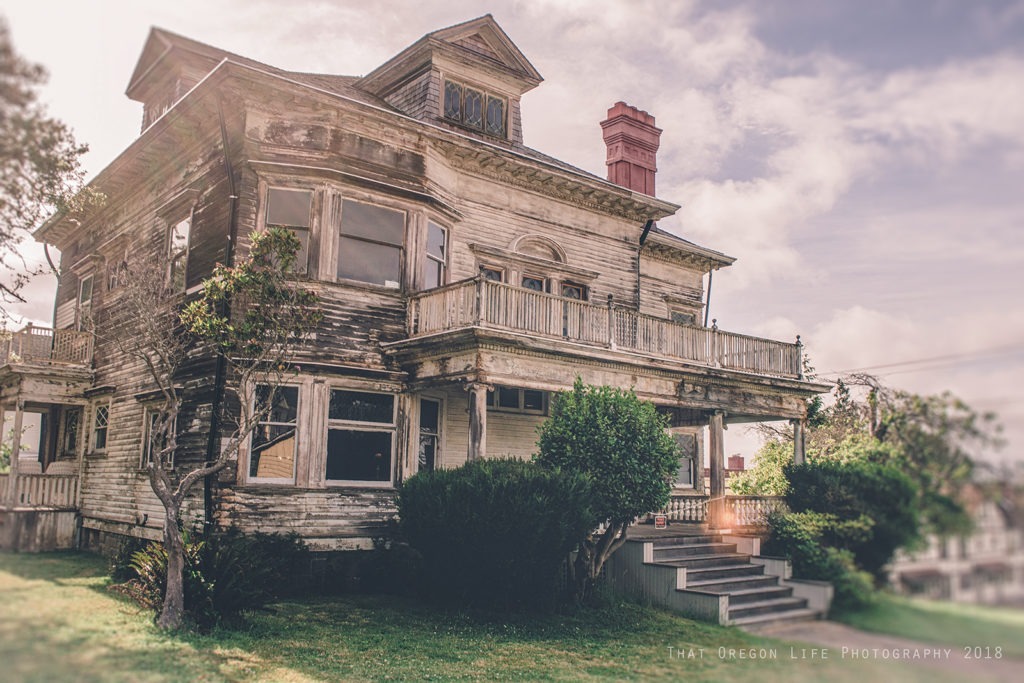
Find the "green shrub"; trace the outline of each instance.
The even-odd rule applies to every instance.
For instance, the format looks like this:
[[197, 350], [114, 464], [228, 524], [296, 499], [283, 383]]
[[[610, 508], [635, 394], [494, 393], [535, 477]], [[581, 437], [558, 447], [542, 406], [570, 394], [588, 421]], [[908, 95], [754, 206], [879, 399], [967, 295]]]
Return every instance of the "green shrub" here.
[[774, 513], [770, 519], [771, 534], [761, 551], [766, 555], [782, 556], [791, 559], [794, 576], [798, 578], [828, 581], [833, 584], [835, 591], [833, 607], [842, 610], [856, 609], [871, 603], [874, 593], [871, 575], [859, 569], [851, 551], [830, 545], [837, 539], [862, 537], [870, 532], [870, 525], [863, 519], [844, 522], [833, 515], [815, 512]]
[[458, 469], [443, 469], [417, 474], [404, 483], [397, 498], [402, 532], [412, 547], [422, 555], [425, 590], [432, 596], [474, 606], [542, 608], [553, 605], [560, 587], [564, 560], [595, 524], [588, 480], [581, 475], [543, 469], [534, 463], [511, 459], [473, 461]]
[[[296, 535], [263, 534], [259, 533], [248, 535], [233, 529], [212, 534], [206, 538], [194, 540], [184, 532], [185, 565], [183, 578], [185, 611], [191, 621], [201, 628], [237, 622], [244, 612], [258, 610], [274, 599], [299, 593], [305, 589], [305, 582], [294, 579], [302, 565], [308, 563], [308, 551]], [[161, 543], [150, 543], [146, 548], [134, 554], [131, 565], [136, 577], [132, 583], [133, 593], [142, 604], [157, 611], [161, 608], [166, 584], [167, 555]]]
[[135, 572], [132, 566], [133, 555], [149, 546], [150, 541], [142, 538], [128, 536], [124, 536], [119, 538], [108, 555], [108, 574], [115, 583], [123, 583], [135, 577]]
[[[878, 581], [885, 581], [884, 567], [891, 559], [896, 550], [913, 542], [918, 538], [917, 490], [910, 478], [895, 467], [862, 460], [845, 461], [815, 460], [798, 465], [790, 464], [784, 468], [790, 487], [786, 494], [786, 503], [791, 511], [828, 513], [847, 525], [836, 525], [827, 533], [826, 542], [852, 552], [858, 566], [872, 574]], [[870, 526], [866, 533], [854, 533], [856, 524]]]

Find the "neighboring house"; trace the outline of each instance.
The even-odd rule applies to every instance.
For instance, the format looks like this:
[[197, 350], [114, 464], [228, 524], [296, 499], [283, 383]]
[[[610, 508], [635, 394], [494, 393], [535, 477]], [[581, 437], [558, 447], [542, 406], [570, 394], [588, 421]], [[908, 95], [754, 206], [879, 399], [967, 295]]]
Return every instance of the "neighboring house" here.
[[1007, 505], [980, 498], [977, 489], [971, 487], [968, 491], [968, 504], [975, 527], [971, 535], [948, 537], [929, 536], [923, 549], [913, 552], [899, 551], [890, 566], [890, 583], [898, 592], [960, 602], [1024, 605], [1024, 528]]
[[[651, 115], [619, 102], [601, 124], [608, 157], [607, 181], [524, 146], [520, 100], [542, 77], [489, 15], [426, 35], [364, 77], [288, 72], [153, 28], [126, 91], [143, 105], [142, 134], [90, 184], [109, 198], [102, 209], [81, 222], [57, 215], [35, 234], [62, 253], [53, 329], [16, 333], [0, 351], [0, 407], [19, 416], [35, 411], [47, 414], [41, 469], [71, 470], [75, 481], [68, 505], [78, 510], [88, 542], [108, 533], [157, 537], [163, 515], [144, 470], [152, 390], [144, 372], [88, 327], [130, 334], [131, 322], [118, 318], [127, 261], [139, 253], [165, 253], [168, 283], [188, 298], [219, 262], [232, 262], [246, 251], [249, 233], [271, 225], [287, 227], [302, 239], [301, 280], [321, 297], [324, 317], [310, 348], [296, 355], [299, 372], [278, 394], [272, 416], [227, 470], [187, 502], [192, 518], [251, 530], [300, 532], [316, 549], [365, 548], [393, 516], [396, 485], [419, 470], [460, 465], [471, 458], [531, 455], [553, 392], [570, 388], [577, 375], [588, 383], [631, 388], [667, 413], [685, 456], [679, 487], [692, 487], [702, 459], [707, 429], [712, 501], [722, 497], [725, 423], [805, 419], [805, 400], [828, 388], [802, 379], [801, 346], [706, 328], [703, 277], [734, 259], [663, 231], [654, 224], [679, 208], [654, 196], [659, 131]], [[215, 456], [224, 434], [211, 427], [211, 415], [224, 394], [212, 359], [196, 355], [181, 378], [186, 403], [179, 417], [177, 466], [188, 467]], [[26, 502], [15, 472], [7, 490], [8, 505]]]

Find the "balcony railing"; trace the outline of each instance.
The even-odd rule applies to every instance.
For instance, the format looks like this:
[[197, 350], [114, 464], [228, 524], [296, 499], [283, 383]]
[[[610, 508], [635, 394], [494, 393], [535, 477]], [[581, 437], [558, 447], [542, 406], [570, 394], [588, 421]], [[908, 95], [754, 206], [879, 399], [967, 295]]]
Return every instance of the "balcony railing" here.
[[[787, 510], [784, 498], [773, 496], [741, 496], [727, 495], [725, 499], [725, 511], [726, 519], [722, 522], [727, 526], [745, 528], [762, 528], [767, 526], [770, 515], [777, 511]], [[678, 522], [701, 523], [707, 521], [708, 509], [708, 497], [699, 495], [673, 495], [663, 512], [670, 520]]]
[[[74, 509], [77, 502], [79, 483], [78, 475], [20, 474], [12, 480], [9, 474], [0, 474], [0, 506], [10, 504], [16, 507]], [[10, 489], [13, 481], [14, 488], [13, 495]]]
[[53, 329], [29, 325], [21, 330], [13, 332], [0, 332], [0, 365], [19, 362], [41, 361], [74, 365], [87, 365], [91, 362], [92, 354], [93, 337], [91, 333], [68, 329]]
[[523, 333], [535, 336], [677, 359], [702, 365], [782, 377], [799, 378], [801, 373], [801, 345], [726, 332], [711, 328], [683, 324], [644, 314], [613, 304], [601, 305], [568, 299], [481, 278], [475, 278], [428, 291], [411, 297], [409, 313], [410, 336], [414, 337], [471, 327], [485, 327]]

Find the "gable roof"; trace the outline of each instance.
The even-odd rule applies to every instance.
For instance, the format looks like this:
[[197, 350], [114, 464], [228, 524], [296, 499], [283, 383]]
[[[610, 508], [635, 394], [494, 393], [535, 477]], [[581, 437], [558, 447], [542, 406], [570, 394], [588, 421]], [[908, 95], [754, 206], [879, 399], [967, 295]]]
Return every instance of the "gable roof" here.
[[498, 62], [506, 67], [530, 77], [538, 83], [544, 80], [540, 74], [489, 13], [477, 18], [428, 33], [424, 37], [446, 42]]

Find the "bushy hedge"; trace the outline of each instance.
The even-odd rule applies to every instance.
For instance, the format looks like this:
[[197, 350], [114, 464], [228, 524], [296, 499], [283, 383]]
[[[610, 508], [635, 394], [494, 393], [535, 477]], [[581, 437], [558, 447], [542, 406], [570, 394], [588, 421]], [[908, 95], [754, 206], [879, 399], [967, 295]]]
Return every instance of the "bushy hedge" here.
[[517, 607], [543, 608], [554, 604], [560, 587], [564, 560], [596, 522], [590, 504], [591, 499], [589, 481], [581, 475], [547, 470], [531, 462], [509, 459], [473, 461], [457, 469], [443, 469], [417, 474], [403, 484], [397, 500], [404, 538], [422, 557], [425, 588], [432, 596], [465, 605], [512, 608]]
[[792, 562], [794, 576], [801, 578], [828, 581], [833, 584], [835, 591], [833, 607], [839, 609], [857, 609], [870, 603], [874, 595], [871, 575], [859, 569], [851, 551], [835, 545], [840, 538], [848, 540], [870, 536], [870, 522], [863, 518], [844, 522], [833, 515], [816, 512], [775, 513], [770, 520], [771, 534], [762, 550], [764, 554], [788, 557]]
[[[917, 489], [907, 475], [894, 467], [863, 460], [846, 461], [812, 460], [800, 465], [790, 464], [785, 467], [785, 473], [790, 485], [786, 495], [786, 503], [791, 511], [827, 513], [844, 524], [829, 530], [826, 542], [852, 552], [858, 566], [872, 574], [880, 581], [884, 580], [884, 568], [897, 549], [911, 543], [918, 538]], [[867, 520], [870, 529], [865, 533], [851, 533], [849, 523]]]
[[[199, 628], [209, 628], [215, 625], [237, 622], [244, 612], [258, 610], [274, 599], [301, 592], [304, 588], [303, 581], [294, 577], [303, 575], [308, 562], [308, 551], [297, 535], [264, 534], [260, 533], [248, 535], [233, 529], [208, 535], [204, 538], [193, 538], [185, 532], [184, 605], [187, 616]], [[162, 605], [166, 583], [167, 555], [161, 543], [151, 543], [145, 548], [135, 553], [130, 564], [135, 576], [129, 583], [134, 596], [144, 605], [158, 611]]]

